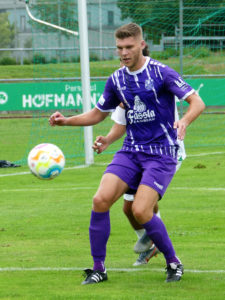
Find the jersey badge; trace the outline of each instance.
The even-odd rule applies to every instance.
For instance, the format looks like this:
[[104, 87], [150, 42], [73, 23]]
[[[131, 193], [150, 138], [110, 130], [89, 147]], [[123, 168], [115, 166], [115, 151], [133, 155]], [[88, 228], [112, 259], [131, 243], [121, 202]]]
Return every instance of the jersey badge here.
[[154, 86], [153, 81], [152, 79], [146, 79], [145, 84], [145, 89], [148, 90], [152, 90]]

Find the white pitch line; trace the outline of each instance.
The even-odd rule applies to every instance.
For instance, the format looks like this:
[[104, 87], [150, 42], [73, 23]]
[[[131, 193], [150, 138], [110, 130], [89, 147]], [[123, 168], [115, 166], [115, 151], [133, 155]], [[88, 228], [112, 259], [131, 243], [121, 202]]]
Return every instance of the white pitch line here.
[[[193, 157], [204, 156], [211, 155], [224, 154], [225, 152], [213, 152], [209, 153], [205, 153], [193, 154], [187, 155], [187, 157]], [[25, 175], [32, 174], [29, 172], [17, 172], [19, 173], [4, 174], [0, 174], [0, 177], [17, 176], [21, 175]], [[80, 165], [82, 166], [69, 167], [64, 169], [64, 171], [67, 170], [71, 170], [75, 169], [86, 168], [90, 166], [88, 165]], [[109, 162], [107, 163], [95, 163], [96, 166], [104, 166], [109, 164]]]
[[[6, 267], [4, 268], [0, 268], [0, 272], [15, 272], [34, 271], [82, 271], [86, 268], [72, 267], [33, 267], [29, 268], [11, 267]], [[137, 272], [141, 271], [160, 272], [164, 272], [165, 270], [166, 269], [158, 268], [107, 268], [107, 271], [120, 272]], [[225, 273], [225, 270], [199, 270], [189, 269], [185, 269], [185, 273]]]
[[206, 156], [211, 155], [224, 154], [225, 152], [214, 152], [210, 153], [206, 153], [194, 154], [187, 155], [187, 157], [193, 157]]
[[[193, 157], [206, 156], [211, 155], [224, 154], [225, 152], [213, 152], [209, 153], [205, 153], [193, 154], [187, 155], [187, 157]], [[21, 175], [25, 175], [32, 174], [29, 172], [18, 172], [16, 173], [4, 174], [0, 174], [0, 177], [17, 176]], [[82, 168], [89, 167], [89, 165], [82, 165], [80, 166], [68, 167], [64, 169], [64, 171], [67, 170], [77, 169]], [[110, 162], [106, 163], [96, 163], [93, 165], [100, 166], [108, 165]]]
[[[2, 192], [8, 192], [6, 193], [13, 192], [19, 192], [34, 191], [32, 192], [38, 191], [36, 192], [45, 191], [59, 191], [78, 190], [94, 190], [98, 187], [75, 187], [67, 186], [69, 187], [64, 187], [60, 188], [56, 187], [48, 188], [36, 187], [38, 188], [32, 188], [32, 187], [24, 189], [4, 189], [0, 190]], [[170, 190], [186, 190], [205, 191], [210, 191], [214, 192], [216, 191], [221, 192], [225, 192], [225, 188], [220, 187], [216, 188], [210, 187], [209, 188], [205, 187], [171, 187]]]
[[19, 173], [14, 173], [4, 174], [0, 174], [0, 177], [7, 177], [12, 176], [23, 175], [32, 174], [29, 172], [17, 172]]
[[[31, 175], [31, 172], [27, 171], [25, 172], [10, 173], [8, 174], [0, 174], [0, 177], [17, 176], [20, 175]], [[63, 172], [64, 171], [67, 170], [77, 169], [89, 167], [89, 165], [81, 165], [79, 166], [70, 167], [64, 168]]]
[[[30, 171], [26, 171], [26, 172], [8, 173], [10, 174], [0, 174], [0, 177], [17, 176], [22, 175], [31, 175], [31, 172]], [[92, 165], [80, 165], [78, 166], [68, 167], [64, 168], [63, 172], [69, 170], [77, 169], [86, 168], [90, 167]], [[110, 164], [109, 163], [109, 162], [107, 163], [95, 163], [94, 165], [98, 166], [102, 166]]]
[[220, 187], [216, 188], [212, 188], [208, 187], [210, 188], [202, 187], [172, 187], [169, 189], [174, 190], [194, 190], [199, 191], [197, 190], [202, 191], [225, 191], [225, 188]]
[[40, 188], [35, 188], [19, 189], [6, 189], [0, 190], [2, 192], [19, 192], [34, 191], [32, 192], [39, 191], [37, 192], [44, 191], [58, 191], [75, 190], [84, 190], [97, 189], [97, 187], [72, 187], [56, 188], [57, 187], [50, 188], [46, 188], [38, 187]]

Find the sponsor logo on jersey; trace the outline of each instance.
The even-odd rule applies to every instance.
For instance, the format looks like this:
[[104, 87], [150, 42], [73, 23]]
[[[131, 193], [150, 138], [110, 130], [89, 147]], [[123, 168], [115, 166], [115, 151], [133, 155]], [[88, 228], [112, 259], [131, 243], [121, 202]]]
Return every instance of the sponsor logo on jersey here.
[[147, 108], [144, 102], [143, 103], [139, 97], [140, 96], [135, 96], [134, 101], [134, 105], [133, 109], [128, 110], [127, 114], [127, 118], [128, 118], [130, 124], [131, 124], [154, 121], [155, 119], [155, 114], [154, 110], [147, 109]]
[[187, 84], [181, 79], [183, 78], [179, 77], [178, 80], [175, 80], [175, 84], [180, 88], [184, 86], [185, 85]]

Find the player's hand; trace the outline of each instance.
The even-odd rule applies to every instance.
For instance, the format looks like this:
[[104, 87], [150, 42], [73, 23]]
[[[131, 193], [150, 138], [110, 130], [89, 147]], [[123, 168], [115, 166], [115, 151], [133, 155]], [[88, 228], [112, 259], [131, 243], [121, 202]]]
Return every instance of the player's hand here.
[[174, 129], [177, 129], [177, 135], [179, 140], [184, 140], [186, 133], [186, 131], [187, 125], [185, 121], [181, 119], [182, 120], [179, 120], [175, 122], [174, 123]]
[[66, 119], [60, 112], [56, 112], [52, 114], [49, 119], [49, 124], [52, 126], [57, 126], [55, 125], [61, 126], [65, 125]]
[[102, 153], [109, 145], [109, 144], [106, 137], [102, 136], [98, 136], [97, 138], [96, 136], [96, 139], [92, 147], [94, 151], [98, 154]]

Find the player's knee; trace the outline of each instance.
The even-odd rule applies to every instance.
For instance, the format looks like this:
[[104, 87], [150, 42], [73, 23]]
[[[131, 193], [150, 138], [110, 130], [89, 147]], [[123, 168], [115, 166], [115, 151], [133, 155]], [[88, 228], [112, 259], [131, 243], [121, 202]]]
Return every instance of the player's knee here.
[[142, 224], [151, 219], [153, 215], [153, 211], [152, 211], [148, 209], [146, 209], [146, 207], [138, 205], [133, 205], [132, 209], [133, 213], [134, 216], [137, 221], [141, 224]]
[[96, 211], [107, 211], [110, 207], [109, 201], [102, 195], [98, 194], [96, 194], [93, 198], [93, 209]]
[[137, 221], [143, 220], [142, 219], [142, 218], [144, 214], [144, 208], [136, 205], [133, 205], [132, 210], [134, 216]]

